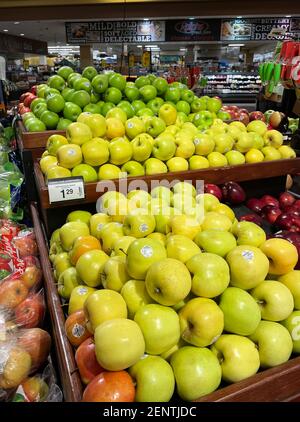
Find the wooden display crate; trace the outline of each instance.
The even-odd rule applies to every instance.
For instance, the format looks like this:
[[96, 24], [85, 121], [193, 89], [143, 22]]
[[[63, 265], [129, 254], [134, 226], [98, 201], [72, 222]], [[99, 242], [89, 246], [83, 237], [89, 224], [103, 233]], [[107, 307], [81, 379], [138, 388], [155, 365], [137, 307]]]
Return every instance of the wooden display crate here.
[[[195, 400], [197, 402], [253, 402], [300, 401], [300, 357], [296, 357], [291, 359], [287, 362], [277, 367], [262, 371], [251, 377], [240, 382], [221, 388], [210, 394]], [[38, 213], [36, 204], [31, 204], [31, 210], [35, 232], [40, 253], [40, 259], [44, 274], [46, 295], [48, 307], [55, 335], [54, 340], [56, 349], [58, 366], [60, 374], [65, 401], [72, 402], [77, 402], [81, 400], [82, 394], [82, 386], [76, 366], [74, 356], [74, 352], [66, 336], [64, 328], [65, 319], [60, 300], [52, 273], [51, 264], [48, 257], [47, 239], [43, 230]]]
[[[294, 174], [300, 172], [300, 158], [288, 159], [251, 164], [246, 164], [234, 166], [220, 167], [198, 170], [179, 172], [172, 172], [150, 176], [136, 177], [137, 178], [130, 177], [127, 179], [128, 183], [135, 180], [144, 180], [149, 187], [154, 180], [165, 180], [169, 181], [180, 180], [190, 180], [194, 182], [203, 180], [207, 183], [221, 184], [230, 181], [240, 182], [246, 189], [250, 196], [261, 195], [267, 192], [271, 195], [279, 190], [285, 190], [285, 178], [287, 174]], [[41, 210], [48, 233], [51, 231], [60, 223], [58, 213], [62, 216], [76, 208], [87, 209], [95, 212], [95, 204], [97, 200], [101, 195], [98, 188], [100, 188], [102, 182], [85, 183], [85, 200], [68, 201], [50, 204], [49, 197], [48, 188], [38, 162], [34, 162], [34, 176]], [[119, 180], [114, 180], [117, 191], [119, 188]], [[55, 212], [56, 208], [60, 208], [60, 213]], [[107, 185], [103, 180], [103, 186]], [[100, 189], [103, 193], [106, 189]]]

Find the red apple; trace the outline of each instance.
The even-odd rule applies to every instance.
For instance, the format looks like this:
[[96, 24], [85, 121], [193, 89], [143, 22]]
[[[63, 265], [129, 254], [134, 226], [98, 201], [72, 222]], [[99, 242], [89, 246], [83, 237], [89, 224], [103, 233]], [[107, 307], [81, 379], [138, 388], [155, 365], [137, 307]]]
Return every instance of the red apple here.
[[245, 201], [246, 197], [245, 191], [244, 190], [238, 183], [234, 182], [227, 182], [221, 187], [222, 191], [223, 199], [224, 201], [234, 205], [240, 204]]
[[25, 107], [30, 107], [31, 102], [35, 99], [38, 98], [37, 96], [31, 93], [28, 95], [27, 95], [23, 102]]
[[239, 119], [244, 125], [248, 125], [248, 124], [250, 120], [249, 121], [249, 117], [248, 113], [242, 112], [240, 110], [239, 115]]
[[259, 214], [260, 213], [263, 206], [260, 199], [255, 198], [251, 198], [246, 202], [246, 206], [253, 211]]
[[279, 205], [279, 201], [274, 197], [270, 195], [263, 195], [260, 200], [263, 207], [267, 205], [271, 205], [278, 208], [280, 207]]
[[29, 107], [25, 107], [25, 106], [21, 108], [19, 112], [22, 116], [24, 114], [31, 111]]
[[94, 378], [87, 386], [84, 391], [82, 402], [133, 402], [135, 398], [135, 389], [133, 381], [129, 374], [125, 371], [107, 372], [107, 371], [101, 373]]
[[284, 209], [289, 206], [293, 205], [293, 204], [296, 200], [296, 199], [293, 195], [288, 192], [282, 192], [279, 196], [279, 203], [281, 208]]
[[39, 376], [28, 377], [25, 381], [23, 381], [21, 385], [25, 394], [26, 398], [28, 402], [42, 402], [46, 399], [49, 392], [49, 388], [47, 384], [44, 379]]
[[278, 207], [270, 205], [267, 205], [263, 207], [261, 212], [261, 216], [266, 219], [269, 223], [274, 224], [277, 218], [281, 215], [282, 211]]
[[241, 216], [239, 219], [239, 221], [247, 221], [252, 222], [260, 226], [263, 224], [263, 220], [262, 219], [259, 215], [255, 214], [248, 214]]
[[86, 384], [90, 383], [94, 377], [104, 371], [105, 371], [98, 362], [96, 358], [95, 349], [95, 345], [94, 340], [90, 337], [85, 340], [77, 349], [75, 355], [75, 360], [77, 364], [82, 382]]
[[249, 114], [249, 111], [248, 110], [244, 108], [240, 108], [239, 111], [240, 113], [244, 113]]
[[204, 193], [209, 193], [217, 197], [219, 200], [220, 202], [222, 199], [222, 192], [220, 188], [217, 185], [213, 184], [204, 184]]
[[19, 98], [19, 102], [22, 103], [24, 102], [25, 98], [29, 95], [35, 95], [30, 92], [26, 92], [22, 94]]
[[83, 308], [68, 316], [65, 322], [65, 329], [68, 339], [73, 346], [77, 347], [92, 335], [87, 329], [86, 324], [86, 319]]
[[28, 289], [24, 283], [19, 278], [14, 280], [6, 280], [0, 284], [0, 305], [12, 309], [16, 308], [19, 304], [25, 300], [28, 294]]
[[31, 93], [35, 95], [37, 94], [37, 85], [33, 85], [30, 90]]
[[20, 277], [20, 278], [24, 283], [28, 289], [30, 289], [34, 287], [36, 289], [38, 288], [41, 282], [42, 278], [42, 270], [38, 267], [36, 265], [32, 265], [25, 268], [24, 272]]
[[31, 372], [34, 372], [44, 364], [49, 354], [51, 345], [51, 338], [48, 332], [39, 328], [33, 328], [21, 330], [20, 336], [18, 339], [18, 345], [29, 353], [31, 357], [32, 361], [32, 365]]
[[263, 113], [259, 111], [254, 111], [250, 113], [249, 116], [250, 121], [257, 120], [262, 120], [264, 123], [266, 120], [266, 119]]
[[300, 232], [300, 218], [299, 216], [295, 216], [291, 214], [287, 213], [282, 213], [276, 220], [275, 225], [282, 230], [287, 230], [293, 232]]
[[269, 123], [274, 129], [278, 128], [284, 116], [284, 114], [278, 111], [274, 111], [270, 116], [269, 119]]
[[38, 293], [28, 297], [21, 303], [15, 308], [15, 320], [17, 324], [23, 328], [32, 328], [39, 327], [42, 323], [45, 313], [45, 304], [44, 299], [42, 294]]
[[26, 231], [24, 235], [20, 232], [17, 237], [16, 236], [13, 240], [14, 245], [18, 251], [20, 257], [22, 258], [33, 255], [34, 256], [38, 254], [38, 250], [34, 234], [35, 233]]
[[293, 207], [298, 208], [300, 208], [300, 199], [299, 199], [295, 201], [293, 205]]

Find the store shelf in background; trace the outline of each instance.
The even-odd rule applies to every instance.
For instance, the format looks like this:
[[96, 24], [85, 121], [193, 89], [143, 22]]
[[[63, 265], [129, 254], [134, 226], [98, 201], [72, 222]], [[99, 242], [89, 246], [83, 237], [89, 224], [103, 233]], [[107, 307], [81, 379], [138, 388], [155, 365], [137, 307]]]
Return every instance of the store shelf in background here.
[[[159, 181], [164, 180], [170, 181], [177, 180], [190, 180], [194, 183], [198, 180], [203, 180], [207, 183], [221, 184], [230, 181], [242, 182], [260, 179], [265, 179], [290, 174], [294, 174], [300, 171], [300, 157], [293, 159], [287, 159], [275, 161], [271, 161], [254, 164], [246, 164], [234, 166], [222, 167], [218, 167], [200, 170], [195, 170], [180, 172], [172, 172], [148, 176], [136, 177], [130, 177], [127, 179], [128, 183], [135, 180], [144, 180], [149, 187], [152, 181], [157, 180]], [[101, 194], [101, 182], [85, 183], [85, 199], [81, 200], [50, 204], [48, 189], [43, 175], [38, 162], [34, 162], [34, 174], [41, 207], [45, 209], [61, 207], [68, 205], [74, 205], [83, 203], [95, 203]], [[120, 180], [114, 180], [117, 191], [119, 188]], [[103, 186], [107, 186], [106, 181], [103, 181]], [[98, 185], [98, 193], [96, 190]]]
[[[216, 402], [220, 401], [231, 402], [251, 402], [300, 401], [300, 357], [297, 357], [277, 367], [259, 372], [259, 373], [243, 381], [221, 388], [214, 392], [195, 401], [200, 402]], [[58, 367], [60, 374], [65, 401], [72, 402], [77, 402], [81, 401], [82, 389], [82, 385], [79, 377], [74, 358], [74, 352], [65, 334], [64, 327], [65, 319], [57, 292], [48, 255], [47, 239], [43, 231], [37, 209], [35, 204], [31, 204], [31, 209], [37, 241], [40, 252], [40, 257], [45, 279], [45, 286], [48, 306], [55, 334], [54, 340], [57, 354]]]
[[53, 334], [52, 340], [55, 346], [57, 364], [63, 391], [64, 400], [68, 402], [77, 402], [81, 401], [82, 395], [82, 384], [79, 377], [72, 347], [67, 339], [64, 327], [65, 319], [60, 300], [52, 273], [52, 268], [48, 256], [48, 242], [42, 227], [36, 205], [31, 202], [30, 207], [36, 239], [40, 255], [40, 259], [44, 277], [44, 287], [46, 295], [47, 305], [51, 321]]

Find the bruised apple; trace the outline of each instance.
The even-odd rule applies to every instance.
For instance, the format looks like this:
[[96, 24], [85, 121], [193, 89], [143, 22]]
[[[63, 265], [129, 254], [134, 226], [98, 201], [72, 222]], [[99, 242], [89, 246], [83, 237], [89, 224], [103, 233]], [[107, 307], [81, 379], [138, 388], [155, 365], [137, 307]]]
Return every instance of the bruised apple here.
[[15, 280], [8, 280], [0, 284], [0, 305], [12, 309], [17, 307], [20, 303], [24, 301], [28, 294], [28, 289], [22, 280], [17, 279]]
[[81, 344], [92, 335], [88, 330], [86, 326], [86, 319], [85, 314], [83, 309], [80, 309], [68, 316], [65, 322], [65, 329], [68, 339], [73, 346], [77, 347]]
[[116, 371], [114, 372], [103, 372], [96, 376], [88, 385], [84, 391], [82, 402], [133, 402], [135, 397], [135, 389], [133, 381], [129, 374], [125, 371]]
[[39, 326], [42, 322], [44, 317], [45, 311], [45, 303], [42, 295], [39, 293], [28, 297], [15, 308], [15, 320], [17, 324], [23, 328], [34, 328]]
[[46, 360], [50, 351], [51, 343], [51, 338], [49, 333], [39, 328], [33, 328], [31, 329], [22, 330], [20, 337], [18, 339], [18, 346], [27, 352], [28, 352], [31, 358], [31, 371], [34, 371], [40, 367]]
[[91, 337], [82, 342], [76, 351], [75, 356], [75, 360], [77, 364], [82, 382], [85, 384], [89, 384], [95, 376], [105, 371], [98, 362], [96, 358], [95, 349], [95, 343]]

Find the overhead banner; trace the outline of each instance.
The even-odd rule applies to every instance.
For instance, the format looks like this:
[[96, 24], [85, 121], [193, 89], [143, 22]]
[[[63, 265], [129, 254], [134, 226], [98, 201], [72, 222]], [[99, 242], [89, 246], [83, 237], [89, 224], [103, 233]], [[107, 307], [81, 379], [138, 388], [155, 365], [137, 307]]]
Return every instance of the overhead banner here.
[[300, 35], [300, 18], [257, 18], [253, 19], [223, 19], [221, 26], [221, 41], [243, 41], [276, 40], [281, 40], [298, 39]]
[[220, 19], [187, 19], [185, 20], [180, 20], [176, 21], [174, 20], [166, 21], [166, 41], [174, 42], [177, 41], [218, 41], [220, 38]]
[[88, 22], [70, 22], [66, 23], [66, 27], [67, 43], [74, 44], [110, 43], [133, 43], [154, 42], [165, 41], [165, 21], [127, 21], [110, 21]]

